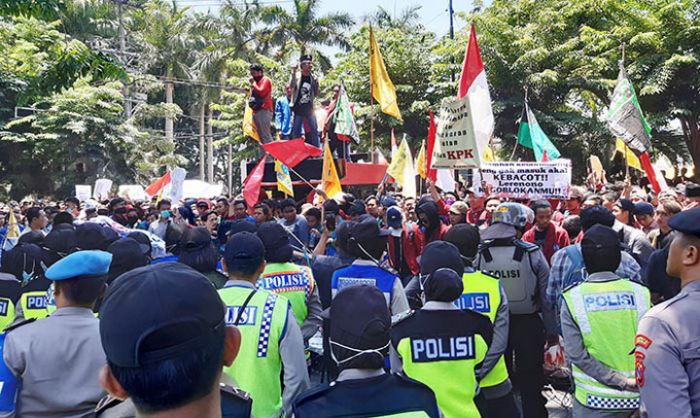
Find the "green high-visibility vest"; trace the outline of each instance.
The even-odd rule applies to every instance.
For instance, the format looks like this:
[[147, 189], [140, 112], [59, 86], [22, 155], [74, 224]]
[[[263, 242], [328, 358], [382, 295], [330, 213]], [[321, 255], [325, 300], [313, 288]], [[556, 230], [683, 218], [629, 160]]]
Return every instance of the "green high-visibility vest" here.
[[[248, 392], [253, 400], [253, 416], [257, 418], [278, 417], [282, 408], [282, 392], [281, 383], [282, 363], [279, 351], [279, 345], [285, 328], [289, 303], [286, 299], [266, 290], [258, 290], [250, 300], [240, 317], [237, 326], [241, 333], [241, 345], [237, 360], [231, 367], [224, 368], [224, 372], [234, 380], [242, 390]], [[226, 325], [233, 325], [243, 304], [253, 289], [234, 285], [218, 290], [219, 294], [226, 307]]]
[[[635, 376], [635, 359], [629, 353], [634, 341], [639, 321], [650, 306], [649, 291], [643, 286], [626, 279], [618, 279], [604, 282], [586, 281], [564, 291], [563, 296], [566, 304], [581, 332], [584, 345], [592, 357], [626, 377], [631, 378]], [[635, 392], [623, 391], [604, 385], [588, 375], [574, 364], [572, 368], [575, 384], [575, 397], [583, 405], [592, 409], [615, 410], [635, 409], [639, 407], [639, 394]]]
[[[30, 291], [22, 294], [19, 300], [19, 304], [21, 305], [24, 318], [27, 319], [39, 319], [47, 317], [49, 315], [48, 306], [48, 299], [45, 291]], [[54, 310], [55, 312], [55, 305], [53, 305]]]
[[291, 263], [271, 263], [266, 265], [265, 269], [256, 284], [257, 288], [271, 291], [282, 295], [289, 300], [292, 310], [300, 327], [307, 318], [308, 310], [307, 302], [310, 298], [315, 286], [315, 282], [311, 270], [307, 267], [298, 265]]
[[[469, 309], [480, 313], [488, 317], [492, 324], [495, 322], [497, 311], [501, 303], [500, 283], [499, 279], [479, 271], [475, 271], [469, 273], [465, 272], [462, 279], [464, 288], [462, 296], [454, 303], [462, 309]], [[480, 382], [480, 387], [493, 387], [507, 380], [509, 376], [503, 354], [493, 368]]]
[[12, 300], [8, 298], [0, 297], [0, 332], [3, 330], [13, 322], [15, 318], [15, 305]]

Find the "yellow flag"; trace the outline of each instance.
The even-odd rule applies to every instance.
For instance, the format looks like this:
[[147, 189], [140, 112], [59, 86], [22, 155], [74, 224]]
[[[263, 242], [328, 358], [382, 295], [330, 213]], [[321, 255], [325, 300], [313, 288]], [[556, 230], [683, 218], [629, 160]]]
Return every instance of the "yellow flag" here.
[[387, 169], [387, 173], [394, 179], [397, 184], [404, 185], [404, 174], [408, 158], [410, 158], [410, 151], [408, 148], [407, 142], [403, 140], [397, 150], [392, 157], [391, 163]]
[[243, 132], [246, 136], [250, 137], [259, 142], [260, 142], [260, 138], [257, 129], [253, 120], [253, 112], [251, 108], [246, 104], [243, 118], [242, 127]]
[[426, 162], [426, 158], [425, 141], [422, 141], [421, 147], [415, 163], [417, 173], [419, 174], [421, 178], [425, 179], [427, 177]]
[[284, 164], [279, 161], [280, 160], [275, 160], [275, 169], [277, 181], [277, 189], [282, 192], [289, 196], [294, 196], [293, 187], [288, 167]]
[[495, 162], [496, 160], [495, 154], [494, 154], [492, 149], [489, 145], [484, 151], [482, 156], [482, 160], [485, 162]]
[[377, 100], [383, 112], [397, 119], [402, 120], [402, 117], [398, 108], [396, 92], [394, 85], [390, 79], [385, 66], [371, 26], [370, 27], [370, 50], [369, 54], [370, 62], [370, 80], [372, 96]]
[[328, 197], [330, 199], [342, 191], [341, 185], [327, 140], [324, 145], [324, 155], [321, 187]]
[[20, 234], [19, 226], [16, 220], [15, 214], [13, 209], [11, 207], [9, 214], [7, 229], [6, 238], [19, 238]]
[[623, 155], [623, 159], [626, 154], [627, 163], [629, 167], [636, 169], [640, 171], [643, 171], [639, 160], [636, 156], [624, 143], [619, 137], [616, 141], [615, 153], [613, 156], [619, 153]]

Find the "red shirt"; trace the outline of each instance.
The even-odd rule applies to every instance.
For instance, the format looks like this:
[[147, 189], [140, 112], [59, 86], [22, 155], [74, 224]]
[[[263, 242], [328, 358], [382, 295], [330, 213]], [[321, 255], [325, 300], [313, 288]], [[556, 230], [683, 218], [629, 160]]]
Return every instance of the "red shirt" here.
[[273, 112], [272, 89], [272, 84], [270, 79], [264, 76], [258, 81], [253, 83], [252, 86], [253, 91], [261, 98], [262, 102], [262, 108]]
[[[570, 241], [567, 232], [562, 228], [550, 221], [550, 223], [547, 228], [544, 242], [542, 245], [542, 251], [548, 263], [551, 263], [551, 259], [554, 253], [560, 249], [570, 245]], [[535, 225], [523, 235], [522, 240], [528, 242], [536, 244], [535, 235], [536, 229]]]

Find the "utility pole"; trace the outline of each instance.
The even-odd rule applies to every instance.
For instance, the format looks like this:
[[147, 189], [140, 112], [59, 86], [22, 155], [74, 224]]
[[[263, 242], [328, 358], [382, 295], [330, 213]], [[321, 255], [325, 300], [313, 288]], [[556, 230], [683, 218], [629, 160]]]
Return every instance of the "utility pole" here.
[[[126, 66], [126, 31], [124, 26], [123, 17], [123, 8], [124, 4], [120, 1], [117, 5], [118, 17], [118, 23], [119, 25], [118, 30], [119, 46], [120, 56], [122, 64]], [[128, 83], [126, 81], [122, 88], [122, 93], [125, 99], [125, 115], [127, 118], [131, 116], [132, 110], [132, 104], [130, 100]]]
[[[454, 39], [454, 32], [453, 19], [454, 15], [453, 2], [452, 0], [449, 0], [448, 6], [449, 18], [449, 31], [450, 39]], [[454, 71], [451, 71], [451, 81], [454, 82], [455, 80], [455, 76]], [[454, 59], [452, 59], [452, 64], [454, 64]]]

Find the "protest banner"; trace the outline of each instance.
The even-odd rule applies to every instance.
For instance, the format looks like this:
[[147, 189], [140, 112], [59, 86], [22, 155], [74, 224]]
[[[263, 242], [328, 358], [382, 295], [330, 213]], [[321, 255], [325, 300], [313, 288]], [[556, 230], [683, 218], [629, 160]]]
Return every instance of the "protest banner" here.
[[97, 179], [93, 191], [93, 197], [99, 201], [106, 200], [110, 198], [109, 194], [113, 183], [111, 179]]
[[91, 198], [92, 194], [92, 187], [89, 185], [75, 185], [75, 197], [79, 199], [79, 201], [83, 202]]
[[520, 199], [567, 199], [571, 183], [571, 160], [559, 159], [554, 161], [544, 162], [507, 162], [483, 163], [480, 170], [475, 171], [473, 183], [476, 190], [476, 196], [484, 195], [484, 190], [482, 186], [482, 180], [491, 187], [491, 193], [499, 196]]
[[431, 164], [431, 168], [446, 168], [455, 169], [478, 168], [480, 164], [479, 152], [476, 143], [470, 103], [467, 96], [460, 99], [447, 99], [443, 100], [439, 113], [435, 143]]
[[183, 187], [187, 171], [180, 167], [178, 167], [171, 171], [171, 188], [169, 194], [170, 198], [173, 203], [179, 202], [183, 197], [184, 188]]

